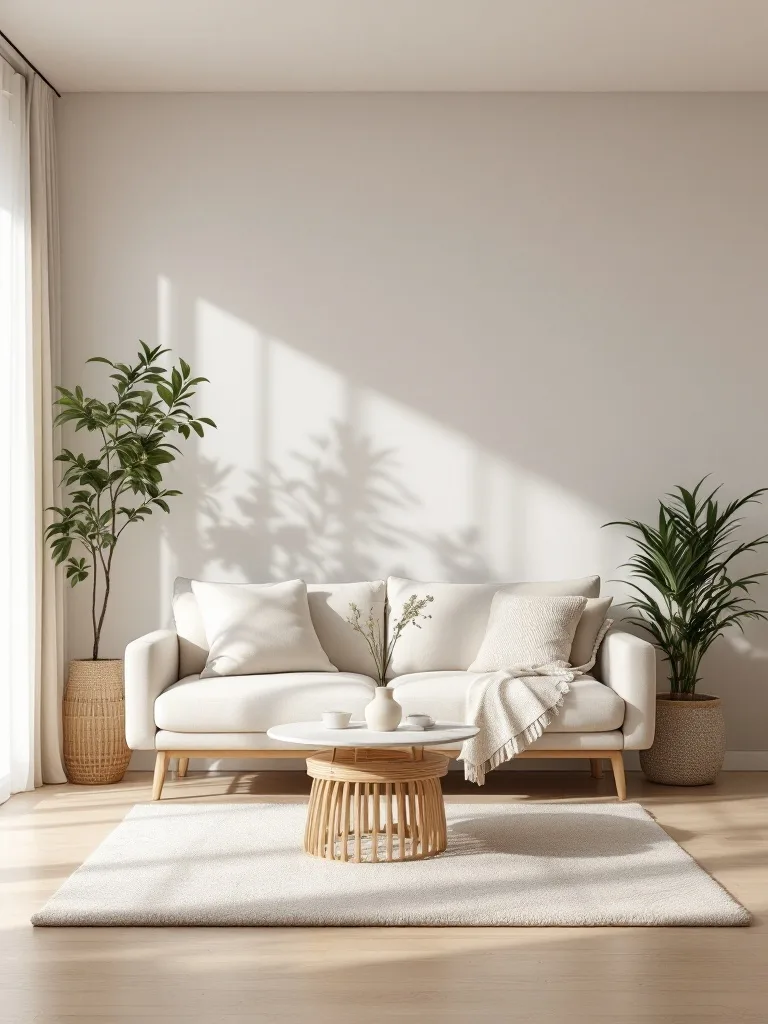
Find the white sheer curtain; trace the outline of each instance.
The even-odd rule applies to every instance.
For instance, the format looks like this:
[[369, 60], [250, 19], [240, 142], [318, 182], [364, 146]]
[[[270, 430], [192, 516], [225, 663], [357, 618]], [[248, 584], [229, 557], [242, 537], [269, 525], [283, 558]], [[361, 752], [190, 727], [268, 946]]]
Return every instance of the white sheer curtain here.
[[62, 667], [60, 593], [43, 545], [44, 509], [54, 498], [51, 413], [51, 376], [58, 346], [58, 237], [52, 92], [37, 76], [20, 74], [0, 56], [0, 682], [0, 803], [13, 793], [47, 782], [65, 781], [60, 759], [59, 714]]

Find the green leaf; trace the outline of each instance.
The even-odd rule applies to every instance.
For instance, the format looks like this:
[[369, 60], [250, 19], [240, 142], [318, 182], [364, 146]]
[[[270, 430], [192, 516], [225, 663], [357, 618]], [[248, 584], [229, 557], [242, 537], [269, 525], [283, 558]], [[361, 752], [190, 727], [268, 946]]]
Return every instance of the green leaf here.
[[156, 449], [147, 455], [147, 460], [150, 466], [155, 466], [175, 461], [175, 456], [171, 452], [160, 449]]

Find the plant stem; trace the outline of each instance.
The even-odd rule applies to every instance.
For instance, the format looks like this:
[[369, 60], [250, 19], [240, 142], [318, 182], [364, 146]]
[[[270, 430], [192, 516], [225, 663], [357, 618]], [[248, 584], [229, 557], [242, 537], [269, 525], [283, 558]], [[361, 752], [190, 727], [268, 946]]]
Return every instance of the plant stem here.
[[91, 612], [93, 635], [93, 642], [92, 657], [94, 661], [98, 659], [99, 645], [99, 631], [97, 630], [96, 615], [97, 568], [96, 552], [92, 550], [93, 560], [93, 574], [92, 589]]
[[110, 576], [108, 572], [105, 576], [105, 588], [103, 601], [100, 616], [98, 621], [98, 625], [94, 627], [95, 631], [94, 652], [94, 661], [98, 656], [98, 651], [101, 632], [106, 612], [110, 591]]

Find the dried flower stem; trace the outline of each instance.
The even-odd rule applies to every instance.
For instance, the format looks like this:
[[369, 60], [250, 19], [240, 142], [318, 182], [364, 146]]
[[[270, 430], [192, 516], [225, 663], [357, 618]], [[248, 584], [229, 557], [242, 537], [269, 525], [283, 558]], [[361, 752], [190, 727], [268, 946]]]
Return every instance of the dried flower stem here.
[[378, 623], [371, 608], [366, 619], [363, 619], [361, 609], [353, 602], [349, 602], [350, 614], [346, 620], [352, 628], [362, 636], [368, 647], [376, 667], [378, 686], [386, 686], [386, 674], [396, 645], [404, 629], [411, 624], [421, 629], [419, 619], [430, 619], [431, 615], [424, 613], [424, 609], [434, 600], [432, 594], [420, 599], [414, 594], [404, 604], [402, 614], [394, 623], [389, 643], [385, 645]]

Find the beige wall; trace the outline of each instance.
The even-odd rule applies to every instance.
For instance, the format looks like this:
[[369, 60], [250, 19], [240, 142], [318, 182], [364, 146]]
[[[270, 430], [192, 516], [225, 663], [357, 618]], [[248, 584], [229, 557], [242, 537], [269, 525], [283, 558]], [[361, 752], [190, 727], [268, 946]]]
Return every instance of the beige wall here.
[[[768, 95], [131, 96], [72, 95], [60, 102], [65, 382], [92, 385], [100, 371], [82, 364], [90, 354], [129, 358], [139, 339], [165, 342], [213, 380], [198, 408], [218, 420], [219, 431], [189, 448], [173, 479], [184, 492], [171, 517], [135, 529], [121, 552], [103, 654], [119, 655], [126, 641], [169, 620], [169, 594], [175, 573], [218, 579], [357, 578], [397, 573], [457, 580], [553, 577], [597, 571], [611, 579], [629, 550], [619, 531], [599, 529], [611, 517], [653, 515], [655, 498], [676, 482], [690, 483], [709, 471], [732, 495], [767, 482], [765, 382], [768, 376]], [[708, 662], [703, 689], [727, 695], [730, 750], [766, 750], [768, 629], [758, 626], [721, 642]], [[83, 587], [69, 601], [70, 654], [88, 653], [86, 594]], [[749, 531], [768, 529], [763, 512], [749, 518]]]

